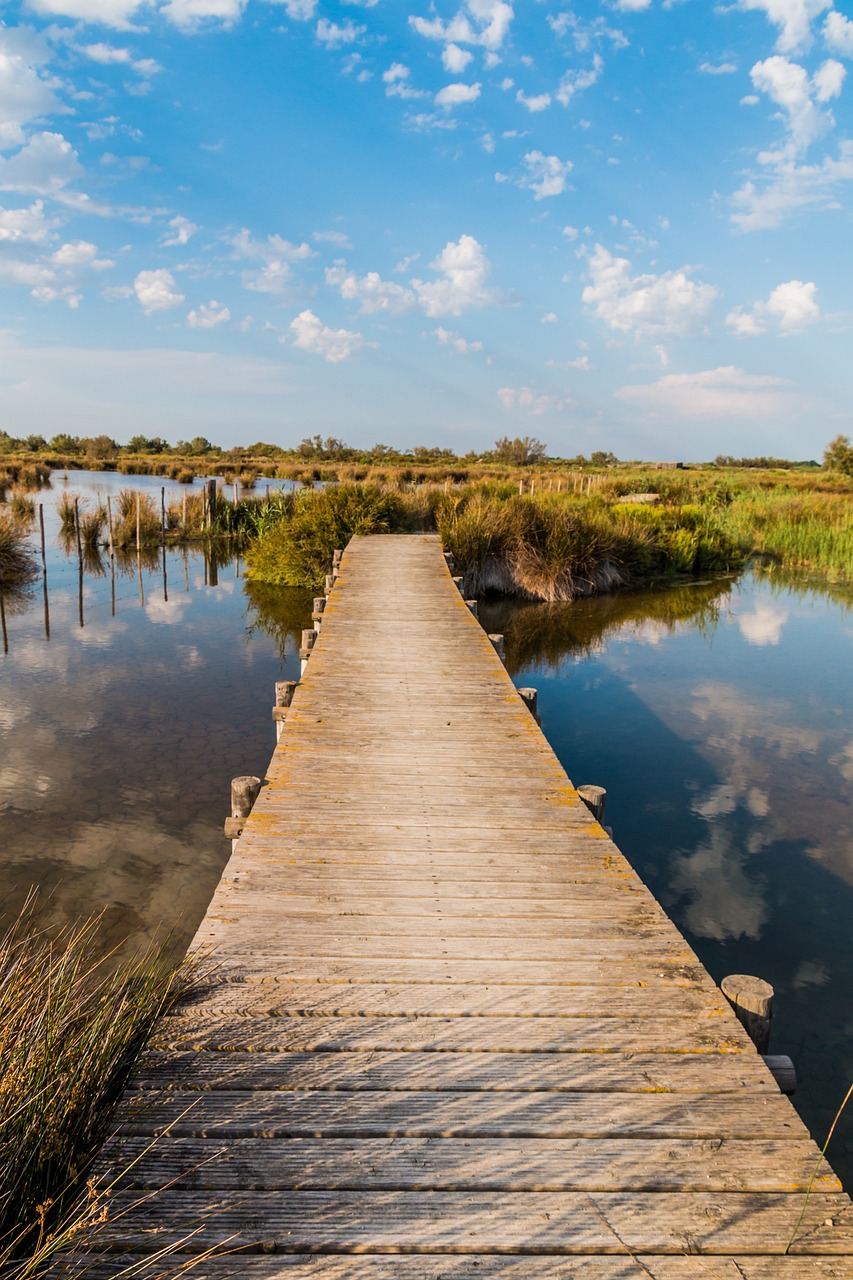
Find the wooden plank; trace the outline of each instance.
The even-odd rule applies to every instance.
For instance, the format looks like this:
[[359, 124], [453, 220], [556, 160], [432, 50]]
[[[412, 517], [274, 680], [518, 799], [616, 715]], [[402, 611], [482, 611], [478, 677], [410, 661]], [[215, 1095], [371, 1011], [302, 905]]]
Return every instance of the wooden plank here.
[[126, 1094], [116, 1120], [124, 1133], [153, 1134], [169, 1131], [171, 1136], [366, 1137], [563, 1137], [728, 1138], [748, 1140], [758, 1134], [763, 1138], [804, 1140], [808, 1133], [783, 1095], [716, 1095], [525, 1092], [381, 1091], [214, 1091], [193, 1093], [189, 1089], [180, 1093], [139, 1091]]
[[759, 1054], [679, 1054], [487, 1053], [370, 1053], [274, 1052], [270, 1053], [149, 1051], [134, 1079], [134, 1089], [345, 1090], [408, 1090], [544, 1091], [706, 1094], [756, 1093], [778, 1095], [778, 1087]]
[[[765, 1193], [534, 1192], [310, 1192], [196, 1192], [173, 1189], [167, 1197], [139, 1200], [132, 1190], [113, 1197], [114, 1226], [110, 1234], [113, 1247], [150, 1248], [195, 1230], [194, 1248], [242, 1248], [257, 1252], [375, 1252], [522, 1253], [535, 1255], [642, 1252], [680, 1254], [783, 1253], [802, 1209], [803, 1196]], [[845, 1196], [821, 1193], [811, 1196], [790, 1252], [848, 1256], [853, 1248], [853, 1208]]]
[[126, 1138], [113, 1144], [106, 1157], [117, 1175], [129, 1169], [120, 1182], [123, 1187], [153, 1190], [175, 1186], [187, 1190], [396, 1190], [573, 1191], [760, 1191], [793, 1193], [841, 1191], [841, 1184], [825, 1161], [816, 1161], [811, 1142], [684, 1140], [473, 1139], [417, 1138], [341, 1140], [327, 1137], [321, 1140], [252, 1138], [223, 1142], [208, 1138], [180, 1138], [152, 1146], [147, 1138]]

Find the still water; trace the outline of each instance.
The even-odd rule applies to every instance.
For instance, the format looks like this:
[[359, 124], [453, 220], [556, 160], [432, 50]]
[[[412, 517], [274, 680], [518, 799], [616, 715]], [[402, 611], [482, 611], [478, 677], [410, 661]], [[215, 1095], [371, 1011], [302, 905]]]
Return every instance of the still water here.
[[[480, 605], [483, 624], [507, 636], [507, 664], [517, 684], [538, 686], [543, 729], [574, 782], [604, 785], [614, 838], [717, 979], [734, 972], [754, 973], [773, 983], [778, 996], [771, 1051], [793, 1056], [801, 1083], [794, 1101], [815, 1136], [821, 1141], [853, 1076], [853, 804], [853, 590], [757, 574], [556, 606], [493, 602]], [[76, 560], [61, 546], [54, 505], [62, 477], [41, 494], [48, 529], [47, 615], [41, 582], [25, 601], [6, 600], [8, 652], [0, 655], [0, 804], [3, 838], [1, 909], [11, 915], [35, 884], [53, 920], [73, 919], [105, 908], [109, 938], [116, 944], [172, 930], [176, 949], [186, 945], [203, 914], [230, 849], [221, 834], [232, 775], [264, 772], [274, 741], [270, 710], [275, 680], [297, 678], [299, 633], [310, 621], [309, 593], [251, 586], [227, 552], [216, 565], [197, 552], [165, 551], [142, 560], [87, 562], [81, 581]], [[69, 473], [68, 489], [88, 498], [131, 485], [159, 493], [160, 479]], [[845, 1117], [829, 1151], [837, 1171], [853, 1187], [853, 1115]]]

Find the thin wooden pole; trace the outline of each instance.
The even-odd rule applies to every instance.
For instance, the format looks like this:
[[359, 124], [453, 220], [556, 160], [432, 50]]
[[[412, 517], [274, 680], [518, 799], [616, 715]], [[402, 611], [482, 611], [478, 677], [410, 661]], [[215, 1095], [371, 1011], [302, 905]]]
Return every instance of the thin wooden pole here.
[[83, 586], [83, 565], [81, 560], [79, 565], [78, 576], [78, 607], [79, 625], [81, 629], [84, 627], [84, 609]]
[[83, 558], [81, 538], [79, 512], [79, 506], [77, 497], [74, 498], [74, 514], [76, 537], [79, 563], [82, 569]]
[[114, 542], [113, 521], [111, 503], [111, 498], [107, 494], [107, 510], [108, 526], [109, 552], [111, 559], [114, 557]]
[[39, 513], [39, 517], [41, 548], [41, 555], [43, 567], [43, 571], [45, 575], [47, 571], [46, 562], [46, 548], [45, 529], [43, 504], [40, 502], [38, 507]]
[[167, 567], [167, 560], [165, 542], [162, 547], [162, 568], [163, 582], [164, 602], [168, 603]]
[[111, 580], [111, 616], [115, 618], [116, 608], [115, 579], [115, 559], [112, 553], [110, 558]]
[[182, 533], [186, 534], [187, 512], [187, 493], [185, 488], [182, 497], [182, 512], [181, 523]]
[[166, 534], [166, 518], [165, 495], [165, 487], [161, 485], [161, 531], [162, 541], [165, 546]]
[[136, 498], [136, 547], [138, 557], [141, 549], [141, 494], [137, 491]]
[[45, 637], [48, 642], [50, 639], [50, 625], [49, 604], [47, 575], [46, 570], [43, 576], [43, 593], [44, 615], [44, 621]]

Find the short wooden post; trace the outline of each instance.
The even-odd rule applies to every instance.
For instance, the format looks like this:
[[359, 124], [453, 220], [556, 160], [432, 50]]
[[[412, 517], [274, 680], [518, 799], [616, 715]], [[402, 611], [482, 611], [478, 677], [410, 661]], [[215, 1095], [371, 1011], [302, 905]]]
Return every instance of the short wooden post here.
[[163, 545], [165, 545], [166, 537], [166, 517], [165, 494], [165, 487], [161, 485], [161, 532]]
[[474, 617], [474, 618], [478, 618], [478, 601], [471, 599], [473, 600], [466, 600], [465, 603], [468, 608]]
[[336, 549], [333, 553], [333, 569], [339, 569], [343, 554], [343, 549]]
[[448, 568], [452, 573], [454, 566], [454, 557], [452, 553], [446, 552], [445, 551], [444, 556], [445, 562]]
[[136, 550], [138, 556], [141, 549], [141, 495], [137, 490], [136, 499]]
[[523, 478], [519, 480], [519, 496], [523, 495], [524, 483]]
[[312, 620], [315, 630], [319, 630], [326, 603], [325, 597], [315, 597], [313, 601]]
[[288, 710], [291, 704], [297, 685], [297, 681], [276, 681], [275, 688], [275, 703], [272, 709], [272, 717], [275, 724], [276, 742], [280, 740]]
[[597, 821], [601, 824], [604, 816], [607, 792], [605, 788], [594, 785], [582, 785], [577, 788], [578, 795]]
[[331, 574], [325, 575], [325, 593], [328, 598], [333, 588], [335, 580], [334, 576]]
[[313, 629], [306, 629], [302, 631], [302, 643], [299, 652], [301, 663], [301, 674], [304, 675], [309, 657], [317, 638], [317, 632]]
[[214, 517], [216, 508], [217, 495], [216, 490], [216, 479], [210, 479], [206, 482], [207, 502], [207, 518], [208, 528], [212, 527]]
[[503, 660], [505, 656], [505, 648], [504, 635], [499, 633], [489, 634], [488, 638], [491, 642], [498, 656]]
[[181, 525], [182, 533], [186, 533], [187, 515], [187, 492], [185, 487], [182, 496], [182, 506]]
[[737, 1017], [761, 1054], [767, 1054], [769, 1046], [771, 1023], [773, 1012], [774, 989], [770, 984], [754, 976], [735, 974], [724, 978], [720, 985], [723, 993], [735, 1012]]
[[41, 556], [44, 574], [46, 574], [46, 544], [43, 503], [39, 503], [39, 522], [40, 528]]
[[77, 497], [74, 498], [74, 518], [78, 556], [78, 560], [81, 567], [83, 563], [83, 558], [81, 538], [79, 510], [79, 505]]
[[518, 688], [517, 692], [537, 722], [539, 722], [538, 709], [538, 696], [536, 688]]
[[224, 825], [224, 835], [232, 841], [232, 852], [242, 832], [245, 823], [261, 790], [262, 782], [260, 778], [250, 775], [243, 775], [231, 779], [231, 813]]
[[463, 587], [464, 581], [463, 577], [459, 576], [454, 576], [452, 579], [453, 583], [462, 595], [463, 592]]

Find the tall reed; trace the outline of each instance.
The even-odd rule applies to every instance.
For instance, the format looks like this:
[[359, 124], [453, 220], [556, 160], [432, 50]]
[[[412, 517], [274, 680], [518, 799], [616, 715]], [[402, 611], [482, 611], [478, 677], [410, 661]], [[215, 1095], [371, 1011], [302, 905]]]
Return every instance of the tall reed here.
[[3, 511], [0, 515], [0, 587], [23, 586], [35, 580], [37, 573], [36, 558], [27, 540], [27, 530], [20, 522], [14, 519], [10, 513]]
[[114, 957], [105, 959], [99, 945], [99, 921], [95, 919], [57, 932], [40, 927], [32, 899], [0, 940], [0, 1274], [25, 1276], [34, 1257], [67, 1244], [80, 1229], [91, 1227], [104, 1206], [97, 1190], [86, 1185], [94, 1158], [108, 1133], [114, 1111], [132, 1069], [156, 1021], [187, 987], [187, 971], [173, 969], [161, 948], [152, 947], [137, 959], [116, 963]]

